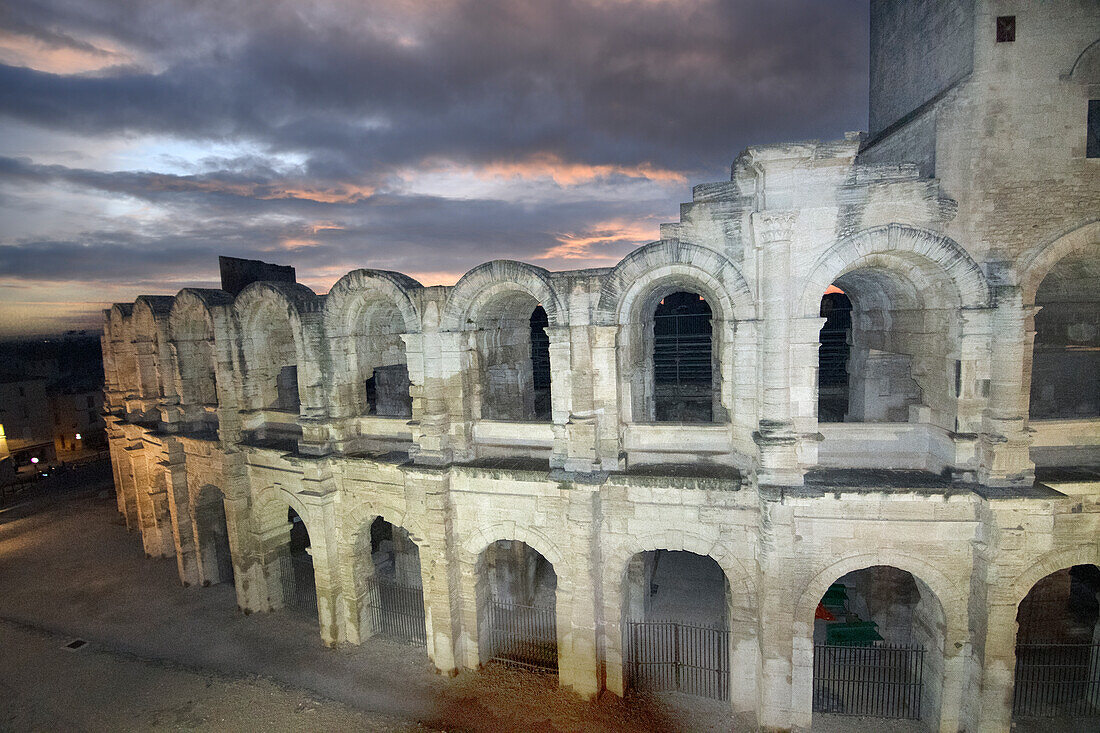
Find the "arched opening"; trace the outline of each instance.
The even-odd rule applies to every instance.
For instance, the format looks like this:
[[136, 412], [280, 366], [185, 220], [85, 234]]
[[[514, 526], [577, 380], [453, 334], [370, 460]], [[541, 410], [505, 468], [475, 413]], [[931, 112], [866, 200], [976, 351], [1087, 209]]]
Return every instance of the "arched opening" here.
[[549, 340], [546, 333], [547, 315], [541, 304], [525, 291], [510, 290], [494, 299], [482, 309], [477, 321], [479, 328], [473, 334], [480, 374], [477, 404], [481, 407], [479, 418], [491, 420], [547, 421], [551, 419], [550, 398]]
[[1030, 392], [1030, 418], [1035, 420], [1052, 419], [1083, 419], [1100, 417], [1100, 318], [1100, 290], [1095, 286], [1100, 280], [1100, 261], [1088, 256], [1070, 256], [1059, 261], [1041, 281], [1035, 296], [1035, 305], [1042, 307], [1034, 317], [1035, 337], [1032, 360]]
[[713, 558], [684, 551], [657, 550], [638, 553], [628, 561], [624, 579], [623, 634], [624, 686], [630, 689], [660, 692], [677, 692], [720, 700], [729, 700], [731, 688], [730, 661], [730, 587], [724, 572]]
[[203, 309], [192, 304], [179, 311], [174, 310], [171, 319], [171, 344], [178, 373], [178, 394], [183, 413], [183, 420], [193, 429], [216, 429], [218, 400], [213, 326]]
[[407, 418], [412, 416], [412, 401], [405, 345], [400, 336], [405, 331], [403, 315], [394, 303], [378, 299], [369, 301], [360, 310], [353, 336], [354, 346], [350, 368], [357, 377], [354, 398], [361, 414], [388, 417]]
[[1013, 729], [1023, 731], [1095, 731], [1100, 724], [1100, 568], [1095, 565], [1079, 565], [1057, 571], [1037, 582], [1017, 608], [1016, 660], [1013, 705]]
[[666, 295], [657, 303], [652, 316], [652, 349], [654, 400], [654, 420], [660, 422], [713, 422], [716, 391], [713, 376], [715, 369], [710, 305], [703, 296], [693, 292], [677, 291]]
[[488, 546], [477, 558], [477, 589], [479, 652], [480, 660], [534, 669], [557, 672], [558, 652], [556, 614], [557, 576], [551, 563], [535, 550], [522, 542], [513, 540], [499, 540]]
[[813, 695], [812, 703], [815, 725], [839, 730], [847, 727], [841, 715], [920, 721], [913, 730], [939, 726], [944, 666], [945, 615], [940, 601], [925, 583], [910, 573], [891, 566], [874, 566], [848, 573], [835, 581], [821, 598], [814, 618]]
[[361, 625], [369, 629], [372, 635], [378, 635], [404, 643], [424, 645], [426, 641], [424, 605], [419, 548], [404, 528], [377, 517], [371, 524], [369, 533], [370, 549], [370, 573], [364, 579]]
[[[961, 394], [961, 364], [958, 360], [958, 324], [950, 282], [923, 263], [909, 263], [901, 275], [897, 263], [871, 261], [838, 277], [821, 301], [821, 314], [827, 318], [821, 337], [820, 357], [830, 361], [819, 365], [819, 411], [820, 422], [930, 422], [946, 430], [955, 429], [957, 397]], [[842, 343], [840, 331], [847, 320], [847, 336]]]
[[530, 320], [530, 341], [531, 347], [532, 381], [534, 392], [534, 416], [536, 420], [548, 422], [551, 418], [552, 407], [550, 397], [551, 375], [549, 347], [549, 337], [546, 330], [549, 324], [547, 315], [542, 305], [538, 304], [533, 311]]
[[291, 321], [282, 304], [267, 303], [248, 322], [244, 330], [244, 338], [248, 392], [246, 402], [249, 409], [279, 411], [297, 413], [300, 407], [300, 399], [298, 385], [298, 356]]
[[295, 611], [308, 615], [317, 616], [317, 600], [314, 569], [309, 532], [304, 521], [292, 507], [287, 508], [287, 521], [289, 525], [289, 540], [285, 553], [281, 558], [281, 576], [283, 596], [283, 607]]
[[848, 411], [849, 397], [849, 377], [847, 369], [850, 351], [849, 339], [852, 321], [851, 315], [852, 304], [848, 296], [833, 286], [821, 299], [820, 316], [826, 319], [820, 331], [818, 382], [818, 418], [820, 422], [842, 422]]
[[224, 504], [224, 494], [217, 487], [207, 486], [200, 492], [195, 512], [196, 535], [202, 585], [233, 582], [234, 577], [232, 555], [229, 540], [229, 533]]

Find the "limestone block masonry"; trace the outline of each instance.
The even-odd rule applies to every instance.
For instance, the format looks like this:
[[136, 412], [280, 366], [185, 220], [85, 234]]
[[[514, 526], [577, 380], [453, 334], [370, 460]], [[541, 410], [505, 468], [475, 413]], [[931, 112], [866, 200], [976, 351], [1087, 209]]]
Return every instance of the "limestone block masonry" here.
[[[1007, 731], [1011, 714], [1017, 607], [1033, 585], [1056, 570], [1100, 562], [1100, 415], [1083, 394], [1073, 417], [1031, 419], [1032, 364], [1044, 339], [1039, 309], [1068, 314], [1064, 340], [1098, 351], [1095, 280], [1071, 310], [1045, 292], [1073, 292], [1067, 272], [1100, 274], [1100, 159], [1084, 158], [1086, 100], [1100, 97], [1100, 7], [1079, 1], [1031, 4], [1019, 12], [1016, 48], [990, 40], [1003, 2], [949, 3], [952, 22], [935, 22], [927, 32], [951, 34], [922, 48], [872, 48], [874, 79], [910, 81], [876, 106], [876, 136], [750, 147], [733, 162], [730, 181], [698, 185], [676, 221], [612, 268], [559, 272], [504, 259], [479, 265], [450, 287], [426, 287], [401, 273], [362, 269], [345, 274], [324, 296], [293, 282], [252, 282], [238, 293], [186, 288], [175, 296], [144, 296], [106, 311], [103, 345], [108, 433], [120, 511], [152, 557], [175, 557], [184, 585], [234, 581], [240, 608], [260, 612], [287, 606], [293, 511], [308, 531], [320, 636], [327, 644], [360, 643], [373, 633], [366, 582], [376, 573], [371, 524], [379, 517], [406, 532], [419, 555], [427, 654], [442, 674], [486, 664], [486, 549], [500, 539], [523, 543], [553, 567], [559, 682], [584, 696], [626, 692], [624, 633], [632, 558], [659, 549], [712, 557], [725, 575], [730, 705], [766, 730], [808, 730], [812, 721], [814, 621], [819, 601], [838, 577], [884, 565], [911, 573], [942, 610], [942, 648], [927, 649], [937, 694], [933, 730]], [[710, 389], [709, 420], [662, 422], [657, 407], [671, 390], [657, 309], [670, 295], [696, 295], [710, 308], [701, 364], [688, 387]], [[851, 301], [846, 418], [819, 421], [822, 298], [827, 289], [842, 291]], [[874, 43], [895, 44], [913, 18], [874, 2]], [[970, 54], [934, 64], [935, 80], [889, 64], [921, 64], [922, 54]], [[983, 174], [984, 148], [1006, 168]], [[539, 403], [540, 368], [549, 374], [549, 395]], [[545, 328], [529, 325], [537, 307], [545, 313]], [[1028, 70], [1017, 99], [1015, 68]]]

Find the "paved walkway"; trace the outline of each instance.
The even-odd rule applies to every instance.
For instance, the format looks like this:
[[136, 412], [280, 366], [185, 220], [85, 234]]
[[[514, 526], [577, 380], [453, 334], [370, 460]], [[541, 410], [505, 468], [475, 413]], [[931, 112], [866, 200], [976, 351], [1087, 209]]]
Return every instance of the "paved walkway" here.
[[[115, 510], [113, 491], [40, 498], [0, 510], [0, 590], [0, 683], [10, 700], [0, 728], [52, 728], [50, 715], [75, 716], [95, 728], [172, 729], [199, 727], [217, 719], [221, 696], [210, 697], [203, 712], [186, 720], [156, 716], [158, 710], [187, 705], [198, 682], [228, 689], [239, 683], [283, 692], [274, 696], [266, 730], [297, 729], [300, 722], [290, 711], [290, 701], [308, 699], [314, 709], [336, 704], [329, 724], [318, 714], [313, 729], [342, 728], [339, 715], [372, 714], [351, 727], [384, 730], [420, 725], [436, 729], [483, 731], [578, 730], [730, 730], [734, 722], [716, 705], [704, 700], [673, 712], [651, 700], [585, 702], [556, 686], [556, 678], [502, 671], [466, 672], [451, 680], [436, 675], [422, 650], [373, 639], [359, 647], [326, 648], [321, 642], [314, 619], [287, 612], [245, 615], [237, 609], [232, 587], [184, 588], [179, 584], [174, 561], [145, 559], [138, 536], [127, 532]], [[117, 725], [120, 702], [155, 694], [134, 683], [143, 674], [152, 680], [161, 705], [138, 705], [127, 713], [134, 725]], [[94, 678], [96, 692], [77, 708], [68, 708], [65, 690], [81, 690]], [[60, 651], [60, 645], [76, 637], [90, 642], [80, 651]], [[97, 667], [118, 672], [96, 677]], [[70, 717], [59, 717], [60, 727], [69, 727]], [[236, 728], [228, 717], [221, 729]], [[7, 660], [18, 660], [18, 672]]]

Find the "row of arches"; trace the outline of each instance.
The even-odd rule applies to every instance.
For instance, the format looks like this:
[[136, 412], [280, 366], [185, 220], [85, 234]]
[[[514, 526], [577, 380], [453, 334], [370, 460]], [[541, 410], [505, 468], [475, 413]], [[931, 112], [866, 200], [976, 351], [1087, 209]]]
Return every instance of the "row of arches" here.
[[[240, 409], [299, 412], [303, 404], [351, 415], [410, 418], [417, 399], [405, 336], [430, 327], [469, 333], [468, 360], [477, 378], [470, 397], [474, 419], [538, 421], [551, 419], [553, 386], [549, 332], [570, 320], [548, 272], [521, 263], [497, 261], [471, 270], [439, 304], [417, 282], [396, 273], [361, 270], [348, 274], [323, 298], [301, 285], [258, 282], [233, 299], [223, 292], [185, 289], [175, 299], [142, 296], [131, 310], [116, 306], [107, 327], [119, 362], [132, 358], [134, 390], [145, 398], [175, 397], [195, 420], [209, 420], [227, 386], [217, 386], [218, 364], [238, 364], [242, 373]], [[958, 245], [941, 236], [893, 225], [839, 243], [823, 254], [804, 279], [802, 300], [790, 305], [791, 315], [826, 319], [819, 333], [816, 413], [819, 421], [906, 422], [913, 416], [950, 431], [975, 427], [958, 424], [958, 400], [987, 398], [980, 374], [971, 373], [974, 348], [964, 343], [968, 312], [994, 303], [981, 270]], [[594, 322], [619, 324], [619, 368], [623, 409], [628, 422], [728, 422], [734, 409], [733, 370], [754, 368], [746, 324], [756, 317], [750, 289], [736, 268], [718, 252], [680, 242], [660, 242], [635, 250], [604, 278]], [[1032, 418], [1097, 417], [1100, 408], [1095, 381], [1084, 378], [1097, 368], [1100, 303], [1089, 284], [1096, 274], [1095, 238], [1084, 232], [1060, 260], [1048, 254], [1031, 258], [1023, 299], [1037, 304], [1030, 390]], [[215, 333], [234, 332], [237, 344], [219, 347]], [[305, 322], [319, 322], [321, 337], [307, 337]], [[172, 365], [168, 379], [158, 368]]]
[[[962, 702], [950, 691], [967, 663], [966, 593], [928, 563], [888, 555], [851, 557], [819, 572], [803, 591], [793, 609], [796, 637], [804, 627], [807, 643], [794, 645], [795, 710], [835, 728], [837, 716], [908, 719], [936, 729], [942, 716], [957, 716]], [[616, 577], [620, 589], [619, 628], [622, 690], [674, 691], [746, 705], [758, 697], [751, 670], [759, 663], [759, 618], [746, 599], [745, 579], [731, 576], [731, 561], [696, 550], [629, 550]], [[1023, 725], [1052, 718], [1065, 726], [1086, 725], [1100, 710], [1100, 567], [1086, 563], [1056, 569], [1043, 575], [1027, 572], [1015, 608], [1013, 715]], [[476, 609], [477, 660], [556, 672], [570, 645], [559, 641], [569, 632], [570, 614], [558, 607], [563, 594], [572, 603], [572, 589], [562, 587], [558, 569], [569, 560], [536, 538], [487, 540], [492, 534], [464, 543], [475, 553], [473, 599]], [[423, 537], [376, 515], [354, 541], [353, 580], [361, 639], [374, 634], [410, 644], [424, 645], [431, 631], [424, 607], [431, 603], [421, 559]], [[268, 526], [265, 535], [280, 534], [278, 546], [267, 548], [270, 563], [277, 582], [274, 605], [316, 614], [319, 604], [302, 601], [314, 588], [308, 510], [285, 500], [271, 503], [264, 516], [282, 516], [285, 530]]]

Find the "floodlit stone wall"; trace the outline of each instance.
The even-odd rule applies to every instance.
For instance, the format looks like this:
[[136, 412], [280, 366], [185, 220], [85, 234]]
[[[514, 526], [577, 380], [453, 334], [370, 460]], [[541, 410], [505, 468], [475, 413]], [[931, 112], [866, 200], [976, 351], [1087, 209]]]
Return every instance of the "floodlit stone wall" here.
[[[912, 639], [925, 646], [930, 684], [924, 717], [934, 730], [1007, 730], [1012, 696], [1016, 608], [1035, 582], [1070, 565], [1100, 562], [1100, 417], [1058, 354], [1094, 348], [1096, 323], [1085, 282], [1100, 263], [1100, 186], [1096, 161], [1083, 159], [1083, 121], [1075, 107], [1092, 88], [1072, 62], [1100, 32], [1084, 3], [1041, 4], [1018, 10], [1018, 46], [1008, 51], [987, 43], [999, 4], [975, 0], [949, 9], [973, 14], [973, 67], [937, 66], [950, 94], [915, 79], [887, 117], [901, 119], [908, 102], [935, 103], [873, 144], [857, 134], [843, 140], [750, 147], [734, 161], [729, 181], [696, 186], [677, 221], [611, 268], [554, 273], [526, 263], [496, 260], [473, 269], [452, 287], [425, 287], [403, 274], [363, 269], [346, 274], [324, 296], [291, 282], [254, 282], [237, 294], [187, 288], [174, 297], [148, 295], [105, 311], [104, 349], [109, 436], [119, 509], [152, 557], [175, 557], [184, 584], [234, 581], [241, 609], [265, 612], [283, 607], [292, 508], [309, 532], [320, 635], [327, 644], [360, 643], [376, 632], [367, 606], [376, 566], [369, 528], [378, 517], [395, 526], [395, 577], [423, 592], [428, 656], [443, 674], [485, 663], [485, 603], [492, 594], [554, 605], [559, 681], [586, 696], [627, 692], [623, 623], [645, 605], [634, 589], [648, 572], [644, 552], [685, 551], [712, 558], [724, 574], [732, 705], [768, 729], [807, 729], [812, 723], [814, 615], [824, 592], [845, 574], [884, 565], [912, 575], [916, 607], [892, 612], [879, 590], [868, 591], [883, 620], [910, 614]], [[656, 422], [653, 318], [660, 300], [679, 291], [702, 296], [711, 310], [713, 409], [710, 423]], [[817, 384], [821, 298], [833, 284], [853, 301], [847, 421], [819, 424]], [[529, 320], [536, 305], [546, 310], [551, 381], [549, 422], [535, 420]], [[952, 38], [911, 49], [913, 57], [967, 45], [952, 26]], [[1031, 395], [1073, 415], [1029, 419]], [[542, 563], [553, 569], [554, 593], [528, 593]], [[935, 141], [933, 179], [927, 149], [902, 155], [917, 139]], [[1043, 57], [1025, 73], [1012, 53]], [[1066, 469], [1037, 482], [1035, 467]], [[519, 543], [543, 559], [517, 559]], [[501, 540], [513, 543], [508, 552], [486, 550]], [[1032, 340], [1064, 352], [1033, 352]]]

